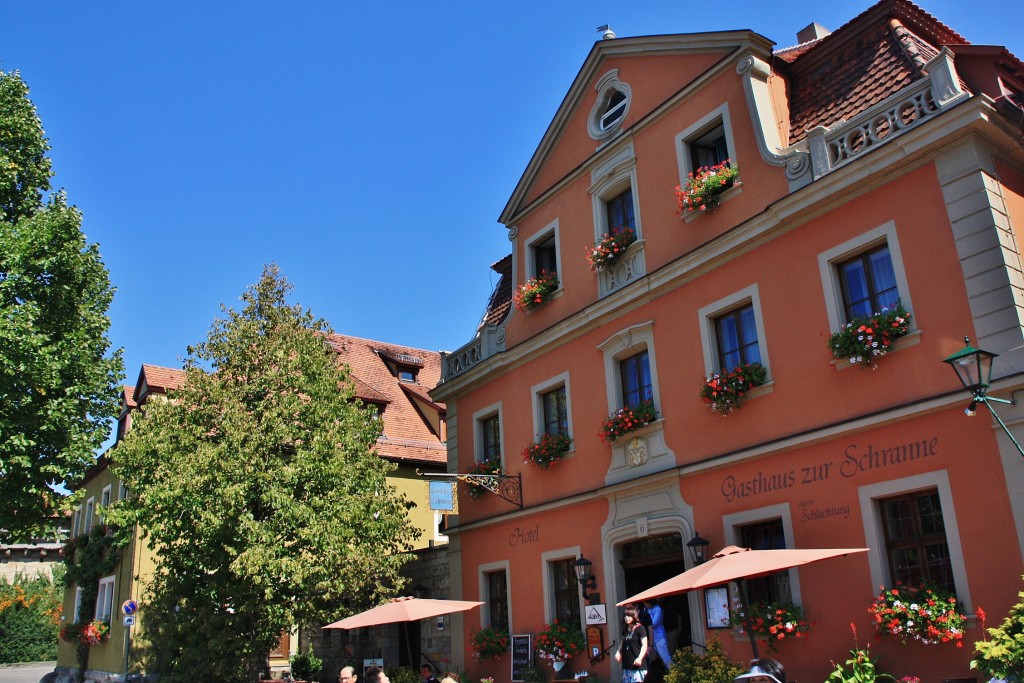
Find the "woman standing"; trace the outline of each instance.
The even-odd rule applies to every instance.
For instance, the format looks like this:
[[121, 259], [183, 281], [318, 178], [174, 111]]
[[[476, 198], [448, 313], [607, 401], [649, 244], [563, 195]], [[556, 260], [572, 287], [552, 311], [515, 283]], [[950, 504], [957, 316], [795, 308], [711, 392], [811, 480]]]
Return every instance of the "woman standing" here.
[[616, 661], [623, 664], [622, 683], [643, 683], [647, 673], [646, 661], [648, 649], [648, 638], [646, 628], [640, 623], [638, 609], [633, 606], [627, 606], [624, 613], [625, 631], [621, 645], [615, 656]]

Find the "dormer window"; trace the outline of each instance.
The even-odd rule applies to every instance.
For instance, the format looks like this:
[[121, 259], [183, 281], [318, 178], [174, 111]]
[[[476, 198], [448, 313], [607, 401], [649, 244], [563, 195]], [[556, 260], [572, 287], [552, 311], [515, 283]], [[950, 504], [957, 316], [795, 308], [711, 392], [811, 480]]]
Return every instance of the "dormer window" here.
[[397, 369], [397, 375], [399, 380], [403, 382], [415, 382], [417, 378], [417, 374], [416, 370], [412, 368], [399, 366]]
[[631, 90], [629, 86], [618, 79], [618, 69], [613, 69], [600, 78], [594, 86], [598, 93], [596, 101], [588, 120], [588, 133], [594, 140], [603, 141], [609, 138], [620, 129], [627, 114], [631, 100]]

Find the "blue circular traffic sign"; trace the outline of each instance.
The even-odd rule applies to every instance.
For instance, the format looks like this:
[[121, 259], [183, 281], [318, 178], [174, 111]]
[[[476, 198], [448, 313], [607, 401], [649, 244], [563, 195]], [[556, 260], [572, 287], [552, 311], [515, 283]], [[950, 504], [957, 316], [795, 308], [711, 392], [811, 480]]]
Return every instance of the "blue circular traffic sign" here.
[[137, 603], [133, 600], [129, 599], [129, 600], [124, 601], [121, 607], [124, 615], [132, 615], [137, 611], [138, 607]]

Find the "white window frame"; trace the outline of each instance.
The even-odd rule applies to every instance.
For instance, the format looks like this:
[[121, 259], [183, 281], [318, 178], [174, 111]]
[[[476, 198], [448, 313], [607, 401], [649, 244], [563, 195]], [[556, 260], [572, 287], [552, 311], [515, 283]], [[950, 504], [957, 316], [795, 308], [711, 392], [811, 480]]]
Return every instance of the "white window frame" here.
[[[846, 321], [841, 282], [837, 265], [875, 247], [886, 245], [889, 250], [895, 279], [901, 303], [907, 311], [913, 313], [913, 305], [895, 224], [892, 220], [844, 242], [817, 255], [830, 332], [836, 332]], [[911, 317], [911, 332], [916, 331], [916, 319]]]
[[[534, 434], [538, 437], [544, 435], [544, 416], [543, 395], [561, 386], [565, 387], [568, 437], [573, 438], [573, 422], [572, 399], [569, 372], [567, 371], [532, 386], [531, 391]], [[570, 455], [575, 449], [574, 442], [569, 451]]]
[[95, 619], [110, 622], [113, 616], [116, 584], [116, 577], [112, 575], [100, 579], [94, 616]]
[[[622, 129], [622, 125], [628, 115], [632, 99], [632, 91], [629, 85], [619, 80], [619, 69], [612, 69], [599, 78], [593, 87], [598, 94], [587, 120], [587, 130], [591, 138], [599, 142], [604, 142], [611, 138]], [[616, 91], [625, 95], [622, 114], [610, 125], [606, 127], [602, 125], [608, 103]]]
[[480, 463], [484, 461], [483, 421], [497, 415], [499, 427], [499, 449], [501, 464], [505, 464], [505, 453], [504, 442], [505, 438], [502, 405], [500, 401], [473, 413], [474, 463]]
[[[723, 535], [726, 545], [740, 545], [741, 534], [739, 529], [744, 526], [777, 519], [781, 520], [787, 548], [795, 548], [795, 538], [790, 508], [788, 502], [779, 504], [755, 508], [722, 516], [723, 530]], [[798, 569], [788, 569], [790, 589], [793, 604], [802, 606], [803, 602], [801, 594]]]
[[858, 494], [865, 537], [865, 545], [869, 548], [868, 557], [871, 583], [867, 590], [873, 594], [877, 586], [893, 586], [885, 551], [885, 538], [879, 500], [925, 490], [935, 489], [939, 496], [957, 599], [962, 604], [966, 615], [974, 613], [957, 519], [956, 509], [947, 470], [939, 470], [908, 477], [858, 487]]
[[118, 481], [118, 500], [123, 500], [127, 498], [127, 490], [123, 482]]
[[486, 575], [492, 572], [505, 571], [506, 593], [508, 601], [508, 616], [510, 632], [513, 625], [513, 610], [512, 587], [510, 562], [506, 560], [478, 565], [478, 574], [479, 600], [486, 604], [480, 609], [480, 627], [485, 628], [491, 626], [490, 614], [489, 605], [490, 600], [489, 585]]
[[101, 494], [100, 505], [98, 509], [98, 521], [102, 523], [104, 519], [104, 514], [99, 512], [100, 510], [104, 510], [109, 507], [112, 501], [111, 499], [112, 493], [112, 485], [107, 485], [102, 489]]
[[608, 226], [607, 203], [628, 189], [632, 189], [633, 211], [636, 236], [638, 241], [642, 239], [642, 225], [639, 207], [639, 185], [637, 181], [636, 158], [632, 142], [625, 145], [615, 153], [591, 171], [591, 184], [588, 190], [592, 198], [595, 241], [616, 226]]
[[92, 530], [95, 519], [95, 497], [89, 497], [85, 504], [85, 508], [83, 524], [83, 533], [88, 533]]
[[729, 158], [732, 163], [739, 165], [739, 161], [737, 157], [737, 149], [733, 136], [728, 103], [724, 103], [676, 135], [675, 140], [680, 185], [684, 185], [690, 172], [697, 171], [690, 153], [690, 143], [712, 128], [718, 125], [719, 119], [723, 127], [729, 154]]
[[657, 366], [653, 334], [654, 321], [647, 321], [622, 330], [597, 346], [604, 354], [608, 415], [622, 407], [622, 391], [619, 361], [646, 350], [652, 379], [652, 390], [655, 408], [661, 413], [661, 406]]
[[739, 308], [750, 305], [754, 313], [758, 347], [761, 358], [761, 363], [766, 369], [767, 376], [766, 385], [771, 379], [771, 372], [758, 285], [756, 283], [698, 309], [698, 316], [706, 377], [717, 371], [727, 372], [733, 368], [717, 368], [719, 353], [719, 344], [715, 322], [717, 318]]
[[80, 623], [81, 616], [82, 590], [80, 586], [76, 586], [75, 592], [73, 616], [73, 623]]
[[[582, 555], [579, 545], [568, 547], [549, 551], [541, 553], [541, 570], [545, 621], [550, 622], [555, 618], [554, 609], [554, 592], [552, 562], [569, 559], [575, 560]], [[579, 602], [581, 621], [585, 613], [582, 597], [581, 587], [577, 581], [577, 598]]]
[[563, 287], [561, 268], [562, 251], [559, 236], [559, 221], [556, 219], [538, 231], [528, 239], [524, 241], [525, 261], [524, 283], [536, 276], [537, 268], [534, 247], [552, 237], [555, 243], [555, 255], [556, 271], [559, 281], [558, 287], [555, 291], [561, 291]]
[[78, 537], [79, 533], [79, 525], [81, 514], [79, 509], [75, 509], [73, 513], [72, 526], [70, 536], [72, 538]]

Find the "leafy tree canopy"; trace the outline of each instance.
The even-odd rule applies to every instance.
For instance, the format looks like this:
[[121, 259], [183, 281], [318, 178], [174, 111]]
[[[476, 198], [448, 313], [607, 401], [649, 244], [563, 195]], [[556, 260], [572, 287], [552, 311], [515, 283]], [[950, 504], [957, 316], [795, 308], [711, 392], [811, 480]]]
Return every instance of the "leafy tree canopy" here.
[[110, 518], [119, 523], [138, 523], [157, 550], [157, 569], [144, 619], [153, 657], [148, 669], [159, 671], [172, 683], [202, 674], [206, 680], [249, 681], [282, 631], [294, 624], [320, 626], [341, 616], [381, 602], [405, 582], [397, 573], [417, 532], [407, 519], [408, 504], [385, 480], [395, 466], [378, 457], [373, 449], [381, 428], [374, 411], [356, 402], [349, 374], [323, 336], [327, 324], [286, 301], [291, 288], [274, 266], [266, 267], [260, 281], [244, 292], [242, 310], [223, 309], [224, 316], [213, 323], [206, 341], [189, 348], [184, 386], [165, 401], [150, 401], [125, 439], [112, 451], [113, 469], [133, 494], [113, 507]]
[[110, 353], [108, 309], [114, 293], [96, 245], [88, 245], [81, 230], [81, 216], [60, 191], [43, 200], [50, 187], [51, 168], [44, 131], [19, 74], [0, 71], [0, 474], [4, 495], [0, 497], [0, 540], [15, 541], [45, 534], [54, 517], [52, 485], [80, 478], [94, 462], [94, 454], [106, 437], [108, 421], [117, 411], [117, 386], [123, 374], [120, 350]]

